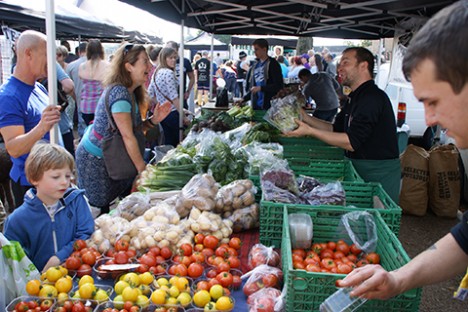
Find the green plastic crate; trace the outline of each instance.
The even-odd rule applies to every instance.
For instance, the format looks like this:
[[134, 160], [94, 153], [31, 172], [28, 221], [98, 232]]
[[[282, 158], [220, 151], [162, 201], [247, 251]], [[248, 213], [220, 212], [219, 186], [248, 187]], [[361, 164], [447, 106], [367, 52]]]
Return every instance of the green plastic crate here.
[[331, 146], [325, 146], [317, 145], [319, 146], [311, 145], [313, 146], [305, 145], [283, 145], [283, 154], [285, 159], [298, 158], [319, 159], [342, 160], [344, 159], [344, 150], [340, 148]]
[[310, 176], [325, 181], [352, 181], [363, 182], [362, 178], [359, 176], [351, 162], [352, 161], [346, 160], [310, 159], [306, 158], [290, 158], [288, 161], [289, 166], [298, 176], [299, 174]]
[[278, 138], [278, 142], [285, 147], [294, 145], [295, 146], [325, 146], [330, 147], [332, 146], [320, 140], [313, 137], [286, 137], [282, 136]]
[[266, 110], [254, 110], [254, 114], [252, 118], [253, 121], [255, 122], [259, 122], [264, 121], [264, 117], [266, 113]]
[[[349, 212], [359, 210], [379, 211], [382, 217], [394, 234], [398, 236], [400, 226], [402, 210], [389, 196], [383, 189], [380, 183], [370, 183], [346, 182], [341, 182], [345, 191], [346, 197], [346, 207], [340, 206], [320, 206], [324, 209], [339, 207]], [[316, 207], [308, 205], [289, 204], [266, 201], [262, 199], [260, 203], [260, 242], [267, 246], [273, 246], [280, 247], [282, 237], [283, 215], [283, 207], [300, 207], [303, 209], [312, 209]], [[372, 208], [378, 206], [382, 206], [385, 208]]]
[[[338, 230], [338, 226], [342, 215], [350, 211], [348, 209], [333, 207], [332, 209], [323, 207], [304, 209], [300, 207], [283, 207], [284, 228], [281, 249], [284, 280], [287, 288], [286, 297], [286, 311], [305, 312], [318, 311], [320, 305], [325, 299], [336, 291], [335, 280], [344, 278], [345, 274], [320, 273], [308, 272], [304, 270], [295, 270], [292, 266], [292, 257], [291, 244], [288, 223], [288, 215], [292, 213], [307, 213], [312, 217], [313, 225], [313, 242], [318, 243], [330, 241], [336, 241], [344, 238]], [[380, 254], [382, 266], [387, 270], [392, 270], [402, 267], [410, 260], [398, 239], [390, 230], [378, 212], [373, 210], [377, 230], [378, 240], [376, 252]], [[369, 300], [357, 310], [364, 311], [407, 312], [418, 311], [422, 290], [418, 288], [409, 291], [389, 300]]]

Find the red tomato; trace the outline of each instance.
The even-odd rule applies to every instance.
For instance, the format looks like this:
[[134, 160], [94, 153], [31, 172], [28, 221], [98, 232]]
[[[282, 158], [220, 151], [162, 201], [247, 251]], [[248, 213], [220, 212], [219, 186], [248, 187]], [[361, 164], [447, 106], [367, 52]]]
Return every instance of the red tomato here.
[[155, 257], [156, 261], [157, 264], [161, 264], [167, 261], [166, 260], [166, 259], [160, 255]]
[[233, 284], [232, 284], [235, 289], [239, 288], [242, 284], [242, 280], [241, 280], [240, 276], [236, 275], [233, 275]]
[[160, 248], [155, 246], [156, 247], [152, 247], [149, 249], [149, 253], [151, 253], [155, 258], [160, 255], [161, 250]]
[[251, 283], [246, 283], [243, 288], [243, 291], [246, 296], [250, 296], [252, 294], [256, 292], [261, 289], [260, 288], [259, 285], [255, 282], [249, 282]]
[[114, 256], [114, 260], [116, 264], [124, 264], [128, 263], [129, 258], [125, 251], [118, 251]]
[[81, 255], [80, 251], [75, 251], [69, 256], [71, 257], [75, 257], [80, 259], [81, 262]]
[[163, 247], [162, 249], [161, 247], [161, 251], [160, 253], [163, 258], [167, 260], [168, 259], [172, 257], [172, 251], [167, 247]]
[[205, 237], [202, 233], [199, 233], [195, 235], [194, 240], [195, 244], [203, 244], [203, 241]]
[[213, 255], [214, 255], [214, 250], [210, 248], [205, 248], [201, 251], [204, 255], [206, 260], [207, 258]]
[[308, 256], [304, 259], [304, 263], [306, 266], [310, 264], [317, 264], [321, 261], [320, 260], [319, 256], [315, 255], [316, 256], [310, 255]]
[[278, 285], [278, 278], [276, 275], [272, 274], [267, 274], [262, 277], [262, 281], [264, 285], [264, 287], [274, 287]]
[[216, 278], [220, 283], [223, 287], [228, 287], [232, 285], [233, 281], [233, 277], [231, 273], [227, 272], [220, 272], [216, 277]]
[[331, 241], [327, 243], [327, 245], [330, 250], [335, 251], [336, 249], [337, 244], [334, 242]]
[[159, 264], [155, 266], [149, 268], [149, 272], [153, 274], [154, 275], [160, 275], [166, 272], [166, 268], [163, 266]]
[[133, 302], [131, 301], [125, 301], [124, 306], [123, 304], [123, 309], [125, 309], [129, 311], [132, 306], [133, 306]]
[[92, 269], [90, 265], [86, 264], [82, 264], [78, 269], [77, 272], [77, 276], [80, 277], [84, 276], [85, 275], [91, 275], [92, 273]]
[[362, 250], [358, 248], [355, 244], [352, 244], [350, 247], [350, 249], [351, 253], [352, 253], [357, 256], [362, 252]]
[[227, 251], [230, 257], [231, 256], [236, 256], [237, 258], [238, 254], [238, 251], [235, 249], [231, 247], [229, 247], [228, 246]]
[[66, 300], [65, 302], [64, 300], [63, 306], [67, 311], [71, 311], [71, 310], [73, 306], [73, 302], [70, 300]]
[[140, 265], [136, 270], [137, 272], [141, 274], [146, 272], [149, 271], [150, 267], [146, 264], [140, 264]]
[[197, 290], [205, 290], [209, 291], [210, 287], [210, 286], [208, 281], [201, 281], [197, 283]]
[[147, 253], [147, 254], [142, 255], [138, 261], [142, 264], [144, 264], [148, 266], [149, 267], [155, 266], [157, 264], [155, 256], [154, 258], [151, 253]]
[[105, 256], [108, 257], [113, 258], [115, 253], [115, 250], [113, 249], [108, 249], [110, 250], [106, 251]]
[[221, 247], [216, 248], [215, 252], [216, 256], [218, 256], [223, 258], [227, 258], [229, 256], [228, 251], [229, 250], [225, 247], [223, 246], [219, 246]]
[[313, 243], [311, 250], [317, 254], [321, 254], [319, 253], [321, 252], [323, 248], [322, 248], [321, 244], [317, 243], [315, 243], [314, 245]]
[[329, 270], [336, 267], [336, 265], [335, 261], [331, 258], [323, 258], [321, 262], [321, 266], [326, 269]]
[[334, 256], [334, 252], [330, 249], [326, 248], [328, 249], [323, 249], [320, 253], [320, 258], [324, 259], [325, 258], [333, 258]]
[[180, 254], [186, 256], [191, 256], [193, 251], [193, 249], [192, 245], [188, 244], [189, 243], [185, 243], [180, 246]]
[[91, 266], [93, 266], [94, 265], [96, 261], [96, 257], [95, 255], [92, 251], [88, 251], [82, 255], [82, 259], [83, 263], [87, 264]]
[[25, 312], [29, 310], [29, 307], [27, 302], [23, 301], [20, 302], [15, 305], [15, 310], [19, 312]]
[[206, 277], [209, 278], [214, 278], [216, 277], [218, 273], [217, 269], [211, 269], [206, 272]]
[[218, 238], [212, 235], [209, 235], [204, 238], [203, 243], [206, 248], [209, 248], [213, 250], [216, 249], [217, 246], [219, 242]]
[[357, 256], [353, 254], [349, 254], [347, 257], [351, 262], [356, 263], [357, 261]]
[[363, 259], [359, 260], [357, 263], [357, 267], [361, 267], [365, 265], [368, 265], [369, 263], [367, 260]]
[[333, 258], [336, 259], [340, 259], [346, 256], [345, 255], [344, 253], [340, 251], [336, 251], [335, 253], [334, 251], [334, 255]]
[[129, 247], [129, 242], [125, 240], [121, 239], [120, 239], [115, 242], [115, 246], [114, 246], [116, 251], [127, 251]]
[[79, 258], [70, 256], [72, 257], [67, 258], [66, 262], [65, 263], [65, 267], [70, 270], [76, 270], [80, 267], [81, 263], [81, 261]]
[[240, 268], [241, 264], [240, 259], [235, 256], [230, 256], [227, 260], [228, 265], [229, 263], [230, 268]]
[[219, 263], [217, 266], [218, 273], [219, 272], [229, 272], [231, 268], [229, 264], [228, 263], [223, 261], [224, 262]]
[[136, 257], [136, 253], [137, 254], [135, 249], [130, 248], [126, 251], [126, 255], [127, 254], [129, 258], [133, 258]]
[[204, 245], [202, 244], [196, 244], [193, 249], [195, 250], [193, 251], [197, 251], [201, 252], [204, 248]]
[[135, 305], [131, 307], [129, 311], [130, 312], [136, 312], [140, 311], [140, 307]]
[[338, 273], [347, 274], [349, 273], [354, 269], [350, 266], [352, 265], [346, 264], [339, 264], [337, 268]]
[[297, 262], [293, 262], [293, 268], [296, 269], [303, 269], [304, 271], [305, 267], [305, 266], [303, 262], [301, 261], [295, 261]]
[[345, 255], [348, 255], [350, 251], [350, 248], [346, 243], [342, 242], [343, 243], [338, 243], [336, 247], [336, 250], [341, 252]]
[[197, 251], [193, 253], [191, 257], [192, 258], [192, 262], [200, 263], [204, 263], [205, 261], [205, 257], [202, 252]]
[[[55, 310], [54, 308], [54, 312], [67, 312], [67, 310], [63, 307], [59, 307], [61, 306], [57, 307]], [[31, 309], [26, 312], [29, 312], [36, 311]]]
[[72, 312], [86, 312], [86, 311], [85, 307], [83, 303], [79, 301], [78, 301], [74, 303], [72, 308]]
[[257, 312], [274, 312], [274, 307], [275, 303], [273, 299], [270, 297], [262, 297], [257, 300], [256, 309]]
[[215, 256], [213, 259], [213, 265], [217, 266], [221, 263], [225, 262], [224, 258], [223, 257]]
[[220, 285], [220, 283], [216, 278], [212, 278], [208, 281], [209, 285], [210, 288], [215, 285]]
[[183, 264], [178, 264], [176, 265], [175, 266], [175, 275], [180, 276], [187, 276], [188, 272], [187, 271], [187, 267]]
[[188, 268], [187, 271], [189, 276], [193, 278], [197, 278], [203, 275], [203, 267], [201, 264], [197, 263], [191, 263]]
[[234, 237], [230, 239], [229, 243], [229, 247], [233, 248], [237, 250], [240, 250], [242, 245], [242, 243], [240, 239], [241, 238], [235, 237]]
[[373, 252], [372, 252], [368, 254], [367, 254], [365, 258], [371, 264], [379, 264], [380, 262], [380, 257], [377, 253]]
[[312, 272], [320, 272], [321, 270], [319, 265], [317, 264], [308, 264], [305, 269], [307, 270], [305, 271]]
[[306, 255], [306, 253], [304, 249], [293, 249], [292, 252], [293, 256], [295, 254], [299, 255], [302, 259], [304, 259]]
[[82, 249], [87, 247], [87, 245], [85, 241], [80, 239], [81, 240], [76, 240], [73, 245], [73, 249], [76, 251], [81, 251]]

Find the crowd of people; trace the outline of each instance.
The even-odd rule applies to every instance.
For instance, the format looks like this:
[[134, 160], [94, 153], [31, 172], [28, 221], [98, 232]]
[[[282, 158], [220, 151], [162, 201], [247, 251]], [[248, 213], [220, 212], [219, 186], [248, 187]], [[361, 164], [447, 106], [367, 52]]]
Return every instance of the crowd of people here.
[[[10, 174], [17, 209], [8, 217], [3, 230], [7, 238], [19, 241], [39, 271], [58, 264], [70, 254], [73, 240], [89, 238], [94, 228], [91, 206], [98, 208], [100, 213], [107, 213], [112, 200], [129, 192], [135, 178], [145, 167], [143, 134], [161, 126], [167, 143], [177, 145], [178, 121], [196, 84], [199, 104], [204, 102], [209, 68], [215, 68], [204, 51], [193, 63], [178, 54], [178, 44], [170, 41], [166, 46], [148, 51], [143, 45], [123, 44], [115, 53], [110, 63], [104, 60], [101, 43], [93, 40], [79, 46], [79, 57], [70, 63], [66, 62], [67, 48], [57, 48], [58, 78], [67, 97], [64, 102], [75, 100], [77, 116], [84, 124], [77, 150], [67, 148], [67, 125], [64, 125], [59, 145], [47, 143], [50, 130], [65, 119], [68, 107], [61, 102], [50, 106], [44, 81], [47, 77], [46, 35], [29, 30], [22, 33], [16, 42], [17, 61], [11, 77], [0, 88], [0, 131], [13, 164]], [[302, 121], [297, 120], [298, 128], [286, 135], [315, 137], [329, 144], [343, 148], [364, 180], [379, 182], [397, 202], [400, 170], [394, 112], [387, 96], [373, 81], [374, 57], [366, 48], [351, 47], [345, 50], [336, 69], [329, 55], [306, 54], [287, 60], [279, 47], [274, 49], [275, 57], [268, 56], [269, 46], [265, 39], [257, 39], [253, 44], [255, 60], [248, 64], [246, 53], [240, 52], [238, 62], [227, 61], [215, 71], [230, 81], [227, 85], [242, 96], [242, 101], [250, 100], [255, 109], [269, 109], [272, 99], [283, 86], [284, 68], [290, 64], [303, 84], [303, 93], [316, 101], [318, 114], [311, 116], [302, 111]], [[468, 9], [466, 1], [460, 1], [441, 11], [422, 28], [411, 42], [403, 64], [405, 75], [412, 80], [416, 97], [424, 103], [427, 125], [439, 124], [447, 129], [461, 149], [468, 147], [467, 127], [468, 109], [468, 69], [465, 59], [450, 57], [451, 51], [468, 52], [467, 40], [460, 40], [467, 33]], [[462, 222], [432, 247], [400, 269], [389, 273], [376, 264], [356, 269], [341, 282], [341, 286], [355, 287], [351, 295], [385, 299], [412, 288], [437, 282], [464, 271], [468, 264], [468, 214]], [[135, 173], [117, 181], [110, 174], [110, 159], [105, 157], [110, 139], [118, 135]], [[353, 90], [338, 113], [339, 89], [335, 77], [338, 72], [342, 83]], [[184, 98], [179, 97], [179, 80], [185, 89]], [[182, 65], [185, 77], [176, 77]], [[445, 269], [434, 271], [434, 267]]]

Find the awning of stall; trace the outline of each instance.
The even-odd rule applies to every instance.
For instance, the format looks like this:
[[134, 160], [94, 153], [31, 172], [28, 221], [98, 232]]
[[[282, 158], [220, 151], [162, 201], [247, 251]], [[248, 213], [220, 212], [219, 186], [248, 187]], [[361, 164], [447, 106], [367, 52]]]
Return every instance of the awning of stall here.
[[[178, 23], [184, 18], [186, 26], [200, 29], [210, 33], [221, 34], [234, 34], [281, 35], [357, 39], [376, 39], [388, 37], [393, 37], [397, 34], [409, 33], [417, 29], [439, 10], [456, 1], [448, 0], [370, 0], [366, 1], [354, 0], [341, 1], [337, 0], [312, 1], [306, 0], [259, 0], [255, 1], [237, 0], [121, 0], [169, 21]], [[182, 11], [182, 1], [185, 1], [185, 12]]]
[[[198, 36], [190, 40], [186, 41], [184, 45], [185, 49], [200, 51], [203, 50], [210, 50], [211, 48], [211, 44], [212, 40], [211, 35], [205, 32], [203, 32]], [[213, 39], [213, 50], [218, 51], [225, 51], [229, 50], [229, 46], [226, 44], [216, 39]]]
[[[288, 49], [295, 49], [297, 45], [297, 41], [298, 41], [296, 38], [292, 39], [282, 39], [275, 37], [268, 37], [270, 38], [265, 38], [267, 39], [270, 46], [277, 46], [275, 45], [282, 46]], [[234, 45], [252, 45], [253, 41], [260, 37], [256, 36], [250, 36], [246, 37], [232, 36], [231, 39], [231, 44]]]
[[[64, 5], [60, 3], [56, 3], [56, 32], [57, 38], [76, 40], [79, 38], [97, 38], [106, 41], [119, 41], [127, 39], [129, 36], [124, 34], [123, 29], [119, 27], [100, 20], [96, 17], [76, 7]], [[45, 22], [46, 18], [45, 7], [45, 1], [11, 0], [2, 0], [0, 3], [0, 19], [4, 25], [6, 25], [19, 31], [23, 31], [29, 29], [34, 29], [45, 33]]]

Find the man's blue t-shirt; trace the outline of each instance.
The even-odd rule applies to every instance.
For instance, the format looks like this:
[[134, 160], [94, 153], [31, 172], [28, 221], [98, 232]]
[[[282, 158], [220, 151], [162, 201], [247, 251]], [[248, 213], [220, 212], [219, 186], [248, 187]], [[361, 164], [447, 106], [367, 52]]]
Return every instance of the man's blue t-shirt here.
[[[12, 75], [7, 82], [0, 87], [0, 101], [1, 105], [0, 114], [0, 129], [9, 126], [23, 126], [25, 134], [30, 131], [40, 122], [42, 113], [48, 104], [48, 95], [46, 90], [40, 83], [36, 82], [34, 86], [26, 84], [16, 78]], [[13, 164], [10, 174], [10, 176], [14, 182], [20, 180], [21, 185], [30, 185], [27, 180], [24, 171], [24, 166], [28, 153], [17, 158], [11, 157]], [[42, 138], [49, 141], [49, 132]]]
[[[254, 70], [254, 76], [255, 86], [265, 86], [266, 84], [265, 78], [264, 74], [265, 72], [264, 68], [266, 63], [266, 60], [262, 62], [258, 61], [257, 63]], [[263, 108], [264, 98], [264, 93], [261, 91], [257, 93], [257, 100], [256, 104], [257, 108], [261, 109]]]

